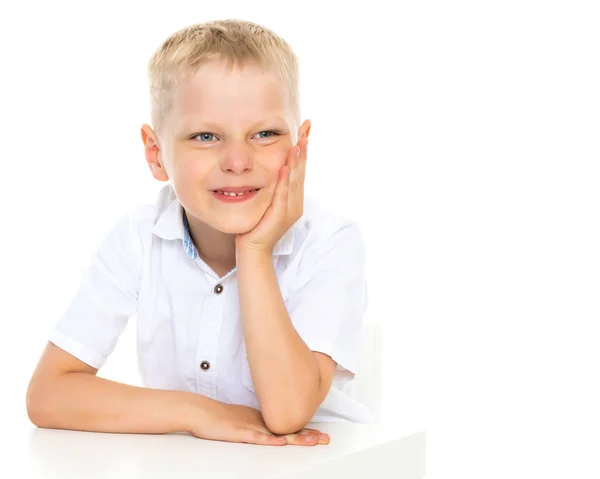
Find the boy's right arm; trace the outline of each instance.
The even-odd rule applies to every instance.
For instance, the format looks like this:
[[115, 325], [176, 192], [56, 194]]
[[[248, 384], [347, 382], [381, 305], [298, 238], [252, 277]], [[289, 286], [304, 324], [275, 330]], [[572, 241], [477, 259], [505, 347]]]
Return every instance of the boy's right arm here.
[[[96, 376], [98, 370], [81, 361], [49, 341], [29, 383], [26, 400], [28, 416], [35, 425], [48, 428], [106, 432], [137, 433], [163, 433], [189, 430], [186, 423], [184, 412], [192, 401], [191, 393], [142, 388], [115, 382]], [[201, 410], [203, 402], [208, 404], [209, 398], [198, 396], [194, 400]]]
[[296, 444], [301, 445], [315, 445], [316, 441], [306, 441], [307, 431], [281, 438], [272, 434], [265, 425], [260, 411], [241, 405], [226, 404], [191, 392], [154, 389], [133, 386], [97, 377], [98, 370], [81, 361], [49, 341], [30, 381], [26, 398], [28, 417], [38, 427], [47, 428], [120, 433], [144, 433], [155, 434], [175, 432], [187, 432], [197, 437], [214, 440], [270, 445]]

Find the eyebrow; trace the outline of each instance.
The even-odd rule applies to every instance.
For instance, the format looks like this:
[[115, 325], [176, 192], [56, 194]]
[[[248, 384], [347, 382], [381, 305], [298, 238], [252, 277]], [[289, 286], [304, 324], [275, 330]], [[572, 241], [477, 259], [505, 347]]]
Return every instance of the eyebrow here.
[[[182, 122], [184, 130], [194, 130], [209, 129], [218, 130], [223, 128], [223, 125], [216, 123], [208, 121], [202, 120], [194, 121], [193, 117], [190, 117], [189, 121], [184, 118]], [[269, 119], [265, 119], [254, 123], [250, 128], [254, 130], [258, 128], [263, 125], [267, 126], [273, 123], [278, 121], [282, 122], [287, 125], [285, 118], [278, 115], [273, 117]]]

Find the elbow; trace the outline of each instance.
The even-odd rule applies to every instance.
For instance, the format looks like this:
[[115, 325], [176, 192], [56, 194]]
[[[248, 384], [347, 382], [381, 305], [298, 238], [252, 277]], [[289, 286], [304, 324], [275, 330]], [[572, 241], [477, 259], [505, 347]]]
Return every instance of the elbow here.
[[30, 384], [27, 391], [26, 398], [26, 409], [29, 420], [37, 427], [50, 427], [48, 421], [48, 400], [44, 397], [45, 395], [35, 387]]
[[30, 408], [28, 405], [27, 410], [28, 417], [32, 424], [36, 426], [41, 428], [45, 427], [46, 422], [44, 418], [43, 411], [35, 408]]
[[300, 409], [300, 412], [296, 412], [288, 410], [270, 411], [263, 412], [263, 419], [267, 427], [273, 434], [280, 435], [293, 434], [305, 428], [310, 421], [313, 414], [308, 411]]
[[309, 421], [287, 419], [274, 421], [272, 420], [267, 421], [265, 418], [265, 422], [269, 431], [276, 435], [283, 435], [292, 434], [297, 432], [305, 428]]
[[269, 397], [267, 402], [263, 401], [261, 408], [263, 419], [267, 427], [273, 434], [280, 435], [293, 434], [305, 428], [312, 419], [320, 405], [319, 398], [319, 393], [315, 391], [313, 394], [296, 395], [292, 394], [291, 397], [279, 398]]
[[29, 419], [35, 426], [39, 427], [43, 427], [42, 425], [44, 422], [43, 414], [43, 410], [40, 406], [38, 402], [34, 401], [28, 394], [26, 401], [26, 406], [27, 414]]

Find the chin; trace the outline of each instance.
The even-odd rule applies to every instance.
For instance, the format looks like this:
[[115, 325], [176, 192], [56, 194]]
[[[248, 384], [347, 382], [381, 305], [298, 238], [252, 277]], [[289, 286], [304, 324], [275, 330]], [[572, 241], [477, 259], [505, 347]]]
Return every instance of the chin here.
[[246, 220], [241, 221], [230, 221], [226, 223], [222, 223], [218, 222], [212, 226], [223, 233], [230, 234], [243, 234], [248, 232], [252, 230], [258, 223], [258, 221], [254, 222]]

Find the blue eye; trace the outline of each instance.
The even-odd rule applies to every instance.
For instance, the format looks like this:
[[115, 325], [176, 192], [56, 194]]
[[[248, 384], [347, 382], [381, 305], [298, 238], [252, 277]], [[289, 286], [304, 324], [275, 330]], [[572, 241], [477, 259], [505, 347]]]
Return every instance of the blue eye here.
[[[258, 133], [259, 136], [263, 133], [268, 133], [272, 135], [267, 136], [263, 136], [259, 139], [271, 138], [269, 137], [281, 135], [280, 134], [280, 133], [276, 131], [266, 130]], [[194, 139], [198, 137], [202, 137], [204, 138], [209, 137], [214, 137], [215, 135], [211, 133], [207, 132], [201, 132], [203, 133], [196, 134], [191, 137], [191, 139]], [[200, 140], [200, 142], [208, 142], [206, 141]]]
[[211, 133], [201, 133], [199, 134], [194, 136], [194, 138], [199, 137], [210, 135], [208, 136], [215, 136]]
[[271, 133], [276, 136], [279, 134], [280, 133], [278, 133], [274, 131], [263, 131], [258, 134], [260, 135], [262, 133]]

